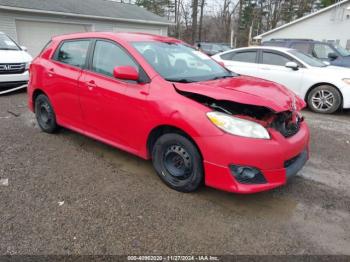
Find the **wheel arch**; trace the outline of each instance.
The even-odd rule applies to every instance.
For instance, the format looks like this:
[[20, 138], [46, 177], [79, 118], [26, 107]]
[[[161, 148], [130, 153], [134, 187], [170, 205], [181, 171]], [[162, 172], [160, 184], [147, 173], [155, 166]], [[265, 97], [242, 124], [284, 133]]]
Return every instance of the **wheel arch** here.
[[305, 95], [304, 100], [307, 104], [308, 102], [308, 97], [311, 91], [316, 88], [320, 86], [325, 85], [331, 86], [337, 89], [340, 94], [341, 98], [341, 107], [343, 107], [343, 101], [344, 101], [342, 92], [341, 91], [336, 85], [326, 82], [323, 82], [315, 84], [309, 88]]
[[48, 95], [41, 89], [35, 89], [35, 90], [32, 95], [33, 106], [34, 114], [35, 112], [35, 101], [37, 97], [41, 94], [42, 94], [48, 97]]
[[185, 137], [191, 141], [194, 144], [203, 160], [203, 156], [201, 151], [199, 147], [195, 141], [188, 132], [187, 132], [182, 129], [175, 126], [169, 125], [161, 125], [152, 129], [148, 136], [146, 146], [147, 154], [147, 158], [151, 159], [152, 155], [152, 150], [155, 143], [159, 137], [165, 134], [174, 133], [179, 134]]

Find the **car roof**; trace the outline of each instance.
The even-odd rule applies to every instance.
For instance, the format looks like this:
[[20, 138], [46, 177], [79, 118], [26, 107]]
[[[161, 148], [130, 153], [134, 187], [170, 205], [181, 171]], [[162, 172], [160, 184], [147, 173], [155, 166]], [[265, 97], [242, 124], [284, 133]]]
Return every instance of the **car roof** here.
[[294, 49], [282, 47], [266, 46], [250, 46], [252, 47], [247, 47], [239, 48], [228, 51], [226, 52], [236, 51], [253, 50], [265, 50], [278, 51], [285, 52], [293, 50]]
[[83, 38], [111, 38], [123, 40], [129, 42], [144, 42], [142, 41], [149, 42], [155, 42], [178, 43], [183, 43], [182, 41], [174, 38], [163, 36], [145, 33], [133, 33], [123, 32], [119, 33], [111, 32], [88, 32], [86, 33], [80, 33], [68, 34], [56, 36], [51, 39], [56, 40], [60, 40], [58, 41], [65, 40]]
[[265, 41], [262, 42], [265, 43], [274, 43], [272, 42], [281, 43], [286, 43], [297, 42], [314, 43], [324, 43], [328, 44], [326, 42], [318, 41], [320, 40], [306, 39], [280, 39], [276, 38], [278, 39], [273, 39]]

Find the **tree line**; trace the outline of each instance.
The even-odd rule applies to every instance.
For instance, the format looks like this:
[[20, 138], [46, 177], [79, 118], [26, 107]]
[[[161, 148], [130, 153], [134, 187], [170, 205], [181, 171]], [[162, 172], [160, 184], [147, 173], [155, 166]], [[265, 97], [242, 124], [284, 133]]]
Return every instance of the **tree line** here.
[[321, 9], [337, 2], [336, 0], [121, 0], [121, 1], [133, 3], [139, 6], [143, 7], [156, 14], [167, 18], [175, 24], [170, 27], [169, 33], [171, 36], [176, 37], [193, 44], [201, 41], [233, 44], [235, 47], [246, 46], [253, 37], [279, 26]]

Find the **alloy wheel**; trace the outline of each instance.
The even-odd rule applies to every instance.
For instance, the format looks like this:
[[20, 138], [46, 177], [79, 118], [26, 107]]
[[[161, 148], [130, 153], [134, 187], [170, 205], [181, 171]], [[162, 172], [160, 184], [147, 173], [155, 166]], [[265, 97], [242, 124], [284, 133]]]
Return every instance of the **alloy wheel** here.
[[335, 97], [333, 93], [327, 90], [319, 90], [312, 96], [311, 101], [314, 108], [321, 111], [327, 111], [333, 107], [335, 102]]

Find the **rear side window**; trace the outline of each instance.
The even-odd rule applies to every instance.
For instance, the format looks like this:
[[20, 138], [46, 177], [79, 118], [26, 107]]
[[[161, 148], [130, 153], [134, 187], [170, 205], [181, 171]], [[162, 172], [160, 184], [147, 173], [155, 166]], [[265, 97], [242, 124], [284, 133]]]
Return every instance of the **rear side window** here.
[[256, 59], [257, 53], [256, 51], [249, 51], [247, 52], [242, 52], [234, 53], [231, 59], [231, 60], [239, 62], [252, 63], [256, 63]]
[[68, 41], [63, 43], [56, 52], [54, 58], [54, 60], [58, 61], [62, 63], [71, 65], [77, 67], [83, 68], [86, 62], [87, 55], [90, 42], [89, 40], [78, 40], [76, 41]]
[[231, 60], [234, 54], [234, 52], [230, 52], [228, 53], [223, 54], [219, 57], [221, 57], [221, 59], [226, 60]]
[[285, 66], [287, 64], [285, 63], [291, 62], [291, 60], [284, 56], [276, 53], [268, 52], [263, 52], [263, 55], [262, 64], [271, 65], [281, 66]]
[[113, 76], [113, 72], [115, 67], [122, 66], [132, 66], [138, 69], [138, 66], [126, 51], [119, 46], [113, 43], [105, 41], [96, 41], [93, 59], [92, 68], [93, 71], [109, 76]]

